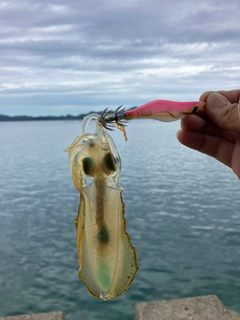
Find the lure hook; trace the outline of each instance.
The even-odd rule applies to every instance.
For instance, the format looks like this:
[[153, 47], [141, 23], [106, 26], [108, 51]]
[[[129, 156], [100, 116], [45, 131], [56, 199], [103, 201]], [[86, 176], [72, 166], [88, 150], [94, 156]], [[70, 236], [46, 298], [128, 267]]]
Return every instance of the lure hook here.
[[107, 129], [108, 130], [113, 131], [112, 127], [113, 128], [116, 126], [125, 127], [127, 122], [128, 121], [124, 121], [125, 117], [125, 109], [124, 107], [123, 109], [121, 104], [113, 113], [110, 111], [108, 111], [108, 108], [104, 109], [99, 119], [99, 121], [103, 127]]

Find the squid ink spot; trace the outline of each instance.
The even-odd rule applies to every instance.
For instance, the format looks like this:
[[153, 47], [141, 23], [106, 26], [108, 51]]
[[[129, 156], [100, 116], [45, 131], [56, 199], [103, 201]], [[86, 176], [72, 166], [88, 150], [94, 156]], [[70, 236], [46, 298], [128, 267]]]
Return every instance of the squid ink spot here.
[[90, 175], [91, 177], [91, 174], [90, 173], [93, 162], [93, 159], [89, 157], [87, 157], [83, 159], [83, 168], [84, 172], [86, 175]]
[[113, 157], [109, 151], [104, 157], [104, 161], [108, 169], [112, 171], [116, 171], [116, 167]]
[[93, 140], [91, 139], [89, 142], [89, 147], [94, 147], [95, 144]]
[[109, 241], [109, 233], [106, 226], [104, 225], [106, 224], [103, 224], [101, 230], [99, 231], [97, 236], [99, 241], [100, 241], [101, 244], [107, 244]]

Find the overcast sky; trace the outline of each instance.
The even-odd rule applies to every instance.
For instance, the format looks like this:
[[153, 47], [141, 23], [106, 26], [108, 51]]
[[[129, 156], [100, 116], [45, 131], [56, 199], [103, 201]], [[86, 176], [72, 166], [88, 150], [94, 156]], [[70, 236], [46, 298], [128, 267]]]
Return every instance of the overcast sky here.
[[197, 100], [203, 91], [225, 89], [240, 88], [240, 0], [141, 0], [70, 0], [66, 1], [36, 0], [0, 0], [0, 114], [17, 115], [23, 114], [32, 115], [55, 115], [78, 114], [91, 110], [100, 111], [106, 107], [113, 109], [122, 104], [127, 108], [138, 105], [154, 99], [167, 99], [181, 101]]

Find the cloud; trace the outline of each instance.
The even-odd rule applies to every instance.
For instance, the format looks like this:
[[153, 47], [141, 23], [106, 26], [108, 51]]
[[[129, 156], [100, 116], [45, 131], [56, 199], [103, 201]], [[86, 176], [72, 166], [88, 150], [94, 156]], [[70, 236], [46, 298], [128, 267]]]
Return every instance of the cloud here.
[[79, 113], [91, 110], [101, 111], [105, 107], [114, 108], [122, 103], [126, 107], [140, 104], [153, 99], [196, 100], [203, 91], [208, 90], [239, 88], [240, 45], [239, 38], [240, 23], [238, 15], [240, 5], [234, 0], [226, 2], [221, 0], [204, 0], [200, 3], [191, 1], [135, 0], [118, 2], [106, 0], [61, 1], [47, 1], [13, 0], [0, 2], [0, 113], [11, 114], [27, 114], [31, 115]]

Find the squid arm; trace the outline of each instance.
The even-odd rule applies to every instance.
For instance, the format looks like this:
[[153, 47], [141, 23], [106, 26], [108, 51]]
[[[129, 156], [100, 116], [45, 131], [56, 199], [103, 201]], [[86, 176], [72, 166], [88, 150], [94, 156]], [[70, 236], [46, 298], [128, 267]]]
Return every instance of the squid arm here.
[[[75, 224], [77, 231], [77, 244], [79, 267], [79, 277], [93, 296], [103, 300], [113, 299], [124, 293], [129, 287], [133, 280], [138, 269], [136, 249], [131, 244], [130, 238], [126, 230], [126, 221], [124, 217], [124, 204], [122, 200], [122, 194], [123, 190], [118, 184], [118, 180], [121, 168], [121, 160], [111, 136], [107, 133], [101, 123], [99, 114], [92, 114], [84, 118], [83, 125], [83, 134], [76, 138], [70, 147], [65, 150], [69, 153], [69, 158], [73, 182], [80, 194], [80, 203], [77, 217], [75, 220]], [[96, 119], [96, 134], [89, 134], [85, 133], [87, 125], [91, 119]], [[88, 186], [87, 178], [92, 179], [92, 181]]]

